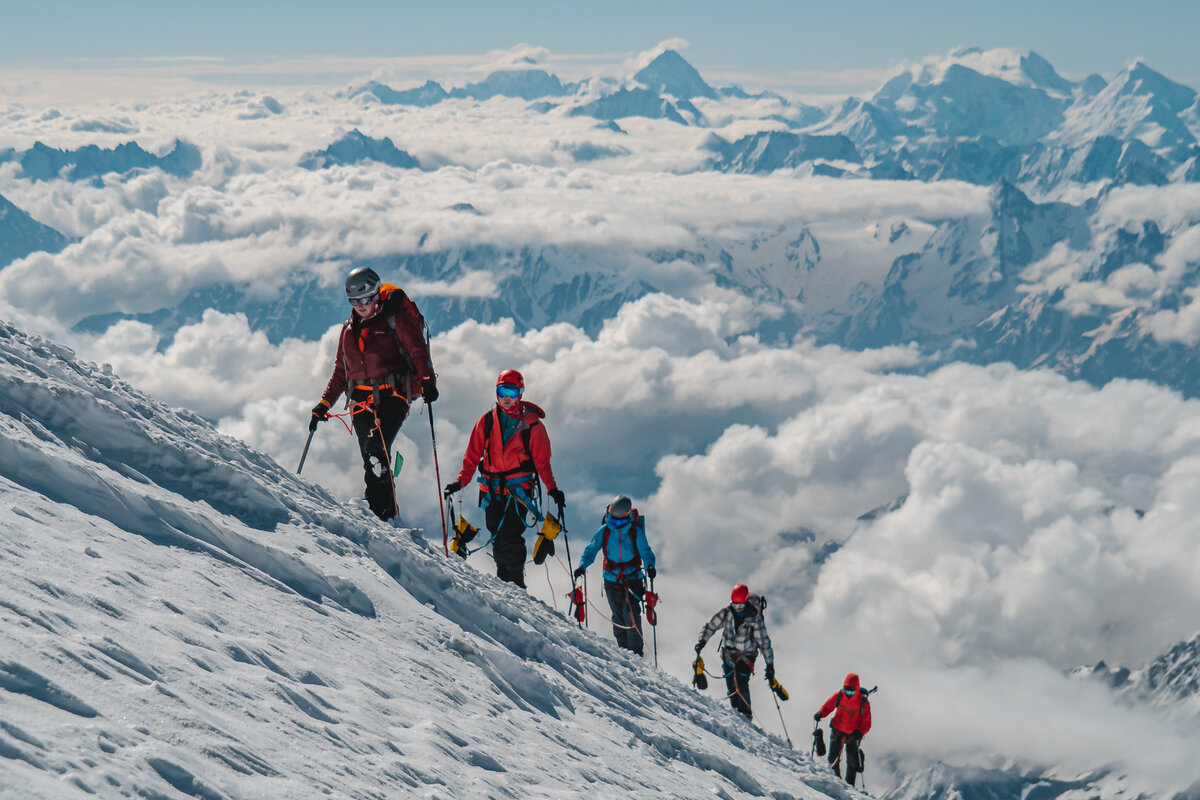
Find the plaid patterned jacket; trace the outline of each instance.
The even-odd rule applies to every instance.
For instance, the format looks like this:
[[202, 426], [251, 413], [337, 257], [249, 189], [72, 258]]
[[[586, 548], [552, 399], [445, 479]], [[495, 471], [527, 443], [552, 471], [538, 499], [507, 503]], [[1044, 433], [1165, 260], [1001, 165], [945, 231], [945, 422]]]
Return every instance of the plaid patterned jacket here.
[[764, 617], [760, 609], [760, 601], [758, 595], [751, 595], [747, 604], [748, 613], [740, 625], [735, 626], [734, 614], [731, 606], [727, 606], [719, 610], [703, 628], [699, 638], [699, 643], [702, 647], [715, 633], [718, 629], [723, 629], [721, 644], [722, 659], [729, 660], [738, 657], [753, 661], [761, 649], [766, 664], [773, 664], [773, 652], [770, 640], [766, 630]]

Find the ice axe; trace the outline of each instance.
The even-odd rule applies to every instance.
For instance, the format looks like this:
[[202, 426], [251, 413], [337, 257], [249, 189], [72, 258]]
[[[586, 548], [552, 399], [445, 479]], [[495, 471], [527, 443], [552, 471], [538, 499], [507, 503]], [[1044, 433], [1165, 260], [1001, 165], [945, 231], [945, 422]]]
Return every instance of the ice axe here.
[[297, 470], [297, 474], [300, 475], [304, 464], [316, 429], [314, 425], [313, 427], [311, 427], [305, 444], [302, 453]]

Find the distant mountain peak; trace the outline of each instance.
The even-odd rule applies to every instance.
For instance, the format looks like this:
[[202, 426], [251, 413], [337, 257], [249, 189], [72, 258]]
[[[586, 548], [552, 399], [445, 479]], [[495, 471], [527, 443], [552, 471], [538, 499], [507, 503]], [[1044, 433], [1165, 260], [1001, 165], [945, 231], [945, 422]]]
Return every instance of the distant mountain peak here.
[[701, 76], [699, 72], [676, 51], [668, 49], [659, 55], [649, 64], [634, 75], [635, 79], [657, 94], [669, 94], [681, 100], [690, 100], [696, 97], [717, 98], [717, 93]]
[[420, 167], [419, 162], [408, 153], [396, 147], [390, 138], [386, 137], [380, 140], [367, 136], [357, 129], [353, 129], [323, 150], [308, 155], [298, 164], [302, 167], [313, 170], [368, 161], [373, 161], [398, 168], [415, 169]]
[[0, 194], [0, 270], [16, 259], [22, 258], [36, 251], [59, 252], [68, 244], [68, 239], [55, 229], [38, 222]]
[[946, 56], [929, 58], [895, 76], [888, 83], [901, 79], [903, 83], [915, 83], [923, 85], [935, 85], [945, 82], [955, 69], [967, 69], [1024, 88], [1036, 88], [1056, 96], [1070, 95], [1076, 84], [1061, 77], [1044, 57], [1031, 50], [1022, 51], [1005, 48], [984, 49], [977, 47], [961, 47], [950, 51]]
[[1184, 85], [1172, 81], [1146, 64], [1142, 59], [1135, 59], [1126, 66], [1111, 83], [1109, 87], [1116, 87], [1116, 93], [1123, 94], [1146, 95], [1161, 101], [1175, 114], [1181, 113], [1194, 103], [1197, 97], [1196, 91]]

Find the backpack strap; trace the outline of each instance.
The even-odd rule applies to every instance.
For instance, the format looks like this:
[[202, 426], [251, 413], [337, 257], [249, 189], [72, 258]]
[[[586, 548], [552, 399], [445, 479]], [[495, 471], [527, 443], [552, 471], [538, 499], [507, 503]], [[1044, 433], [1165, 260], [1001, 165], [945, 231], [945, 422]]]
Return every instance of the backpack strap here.
[[632, 518], [628, 530], [633, 557], [629, 560], [622, 562], [614, 562], [609, 559], [607, 547], [609, 536], [612, 530], [607, 523], [607, 513], [606, 517], [602, 545], [602, 551], [604, 555], [603, 570], [608, 571], [615, 571], [627, 568], [641, 569], [642, 561], [640, 553], [637, 549], [636, 538], [637, 525], [639, 524], [639, 518], [637, 508], [631, 510]]

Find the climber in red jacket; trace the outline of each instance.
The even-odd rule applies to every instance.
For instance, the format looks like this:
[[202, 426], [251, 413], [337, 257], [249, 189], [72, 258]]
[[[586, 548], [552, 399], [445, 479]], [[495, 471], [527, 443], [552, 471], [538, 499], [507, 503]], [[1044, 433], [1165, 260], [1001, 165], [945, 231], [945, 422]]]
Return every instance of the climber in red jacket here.
[[840, 757], [845, 744], [847, 759], [846, 781], [852, 786], [861, 769], [859, 746], [863, 738], [871, 727], [871, 713], [869, 700], [866, 692], [862, 691], [858, 674], [850, 673], [845, 676], [842, 689], [831, 696], [814, 715], [814, 720], [819, 723], [821, 719], [832, 712], [834, 715], [830, 725], [831, 737], [828, 755], [828, 760], [837, 775], [841, 778]]
[[538, 406], [522, 399], [525, 388], [523, 377], [517, 370], [509, 369], [500, 373], [496, 383], [496, 404], [481, 416], [473, 428], [457, 479], [444, 488], [447, 498], [463, 488], [479, 469], [480, 503], [484, 508], [486, 525], [493, 536], [492, 551], [497, 567], [497, 577], [524, 587], [524, 565], [527, 553], [524, 531], [540, 522], [543, 510], [538, 507], [540, 493], [537, 489], [539, 478], [549, 496], [557, 505], [560, 519], [566, 498], [555, 480], [550, 464], [551, 452], [550, 442], [543, 422], [546, 413]]

